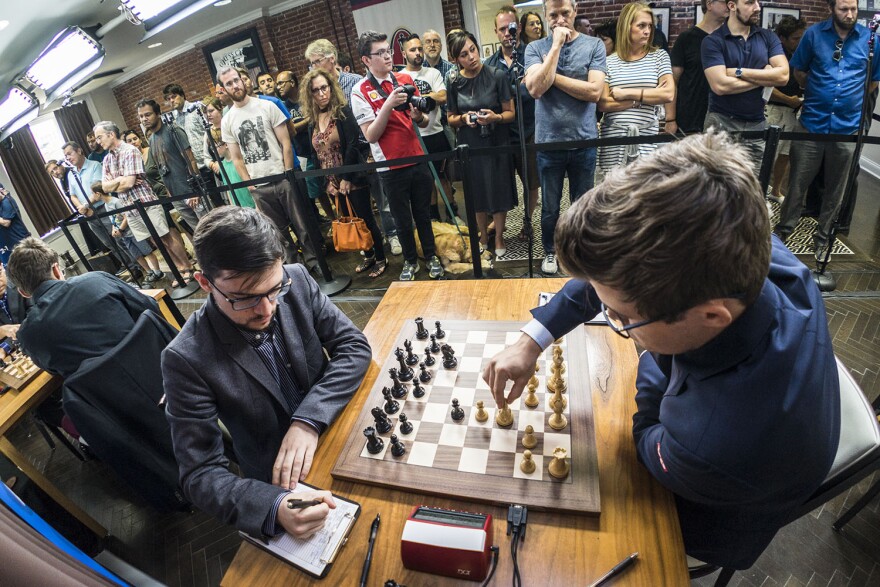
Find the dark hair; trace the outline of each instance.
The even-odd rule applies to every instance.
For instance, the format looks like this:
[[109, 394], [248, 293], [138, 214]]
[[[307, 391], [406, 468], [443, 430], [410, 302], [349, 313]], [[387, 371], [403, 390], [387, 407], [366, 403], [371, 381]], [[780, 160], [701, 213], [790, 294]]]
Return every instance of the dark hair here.
[[159, 104], [154, 100], [145, 98], [138, 101], [135, 106], [136, 110], [145, 107], [151, 108], [155, 115], [161, 115], [161, 110]]
[[386, 41], [388, 37], [386, 34], [370, 30], [362, 33], [358, 39], [358, 52], [361, 57], [369, 57], [372, 52], [372, 47], [373, 43]]
[[216, 279], [222, 270], [230, 273], [224, 277], [237, 277], [244, 274], [257, 274], [270, 267], [280, 259], [284, 259], [285, 254], [280, 233], [270, 219], [262, 213], [252, 208], [229, 206], [222, 206], [211, 211], [198, 222], [193, 238], [193, 247], [199, 264], [204, 275], [209, 279]]
[[781, 18], [777, 24], [774, 32], [780, 37], [790, 38], [797, 31], [805, 29], [807, 25], [805, 21], [801, 18], [795, 18], [789, 15], [786, 15]]
[[120, 138], [125, 139], [129, 134], [133, 134], [139, 138], [140, 138], [140, 134], [136, 131], [133, 129], [127, 129], [121, 133]]
[[662, 146], [648, 158], [641, 158], [624, 168], [613, 170], [600, 184], [578, 199], [560, 219], [555, 235], [556, 250], [561, 263], [572, 276], [589, 279], [621, 292], [626, 302], [634, 304], [641, 317], [674, 321], [682, 312], [708, 300], [742, 295], [747, 306], [757, 299], [769, 270], [770, 250], [770, 220], [756, 175], [742, 166], [749, 159], [743, 146], [735, 144], [726, 134], [711, 131]]
[[343, 70], [347, 67], [352, 70], [354, 69], [354, 64], [351, 58], [346, 54], [338, 54], [337, 59], [337, 63]]
[[612, 42], [616, 44], [616, 37], [617, 19], [611, 19], [599, 25], [594, 28], [594, 33], [598, 39], [598, 37], [606, 37], [612, 40]]
[[30, 295], [44, 282], [53, 278], [52, 271], [52, 266], [59, 261], [59, 255], [43, 241], [34, 237], [27, 237], [19, 242], [13, 249], [7, 265], [7, 271], [9, 278], [18, 288], [20, 292]]
[[413, 40], [420, 40], [420, 36], [416, 33], [412, 33], [407, 37], [400, 42], [401, 49], [403, 49], [407, 43]]
[[163, 90], [163, 96], [166, 96], [170, 94], [178, 95], [185, 98], [185, 93], [182, 87], [178, 84], [171, 83], [165, 86]]
[[479, 45], [474, 35], [466, 30], [458, 29], [452, 31], [448, 34], [446, 39], [447, 49], [450, 59], [458, 68], [457, 61], [458, 57], [468, 40], [472, 41], [479, 50]]
[[543, 20], [538, 12], [532, 11], [524, 13], [520, 19], [520, 38], [525, 42], [524, 38], [525, 34], [526, 26], [529, 16], [536, 16], [539, 20], [541, 24], [541, 37], [539, 38], [544, 38], [546, 35], [546, 28]]
[[62, 147], [62, 151], [68, 147], [72, 147], [75, 151], [83, 151], [83, 150], [79, 143], [75, 141], [67, 141]]
[[102, 195], [107, 195], [107, 192], [103, 188], [103, 183], [100, 181], [94, 181], [90, 186], [90, 190], [93, 192], [98, 193]]
[[256, 75], [257, 82], [261, 77], [266, 76], [272, 77], [274, 82], [274, 78], [271, 73], [265, 71], [261, 71]]

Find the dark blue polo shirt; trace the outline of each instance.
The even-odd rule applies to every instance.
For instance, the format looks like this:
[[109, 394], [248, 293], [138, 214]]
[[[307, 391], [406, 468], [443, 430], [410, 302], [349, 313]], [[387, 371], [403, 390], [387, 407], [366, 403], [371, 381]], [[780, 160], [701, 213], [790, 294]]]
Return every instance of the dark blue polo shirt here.
[[[792, 67], [808, 73], [804, 102], [800, 120], [804, 127], [811, 133], [840, 134], [852, 134], [858, 132], [865, 82], [864, 76], [867, 64], [869, 31], [864, 25], [856, 24], [843, 42], [840, 61], [834, 61], [833, 57], [839, 37], [830, 18], [810, 27], [805, 33], [791, 61]], [[871, 81], [880, 81], [880, 59], [875, 57], [872, 63]]]
[[[754, 26], [750, 27], [748, 39], [732, 35], [726, 21], [722, 26], [704, 39], [701, 46], [701, 59], [704, 70], [714, 66], [722, 65], [727, 68], [762, 69], [768, 64], [771, 57], [785, 54], [780, 41], [774, 32]], [[716, 94], [709, 88], [709, 112], [715, 112], [737, 119], [749, 121], [757, 121], [764, 120], [764, 101], [762, 96], [763, 88], [759, 87], [742, 93], [722, 96]]]
[[[534, 135], [535, 127], [535, 100], [529, 93], [524, 83], [519, 83], [522, 107], [522, 112], [516, 111], [517, 123], [510, 126], [510, 132], [514, 141], [518, 141], [519, 131], [518, 123], [519, 117], [523, 116], [523, 130], [527, 139]], [[516, 51], [516, 61], [519, 65], [519, 70], [513, 67], [508, 68], [501, 49], [482, 63], [493, 67], [505, 73], [513, 88], [516, 81], [516, 74], [523, 75], [525, 46], [521, 44]], [[516, 108], [515, 94], [511, 92], [514, 98]]]

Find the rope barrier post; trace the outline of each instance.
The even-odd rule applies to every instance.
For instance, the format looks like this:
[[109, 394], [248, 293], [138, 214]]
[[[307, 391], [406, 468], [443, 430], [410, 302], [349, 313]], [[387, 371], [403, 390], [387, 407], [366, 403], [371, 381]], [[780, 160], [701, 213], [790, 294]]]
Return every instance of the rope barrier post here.
[[481, 262], [482, 258], [479, 251], [480, 246], [476, 218], [471, 195], [473, 194], [473, 185], [471, 171], [470, 147], [466, 144], [461, 144], [456, 147], [457, 159], [461, 165], [465, 207], [472, 257], [473, 270], [475, 279], [483, 279], [483, 274]]
[[100, 228], [96, 230], [101, 230], [111, 245], [111, 252], [115, 254], [124, 267], [129, 273], [132, 280], [134, 280], [138, 287], [142, 287], [142, 281], [143, 273], [136, 261], [129, 255], [128, 251], [123, 250], [107, 228], [101, 221], [103, 217], [97, 217], [93, 215], [91, 218], [87, 218], [87, 222], [91, 222], [96, 223]]
[[[201, 288], [195, 280], [185, 283], [183, 278], [176, 266], [163, 241], [162, 241], [146, 211], [144, 204], [139, 199], [134, 202], [138, 213], [146, 226], [152, 238], [158, 249], [167, 262], [170, 271], [174, 277], [177, 283], [183, 284], [182, 287], [173, 288], [170, 293], [170, 297], [175, 300], [187, 298]], [[155, 205], [161, 205], [157, 200]], [[169, 230], [174, 229], [169, 226]]]
[[90, 263], [71, 234], [67, 225], [67, 220], [64, 220], [59, 223], [62, 230], [69, 242], [85, 268], [87, 272], [92, 272], [94, 270]]
[[782, 129], [777, 125], [772, 125], [764, 130], [764, 137], [765, 145], [758, 179], [761, 186], [762, 194], [767, 194], [768, 187], [770, 183], [777, 152]]

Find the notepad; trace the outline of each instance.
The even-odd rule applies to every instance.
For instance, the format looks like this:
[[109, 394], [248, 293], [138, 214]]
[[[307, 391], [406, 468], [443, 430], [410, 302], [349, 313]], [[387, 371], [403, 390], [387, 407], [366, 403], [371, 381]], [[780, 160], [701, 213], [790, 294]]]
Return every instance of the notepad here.
[[[360, 505], [352, 501], [340, 497], [334, 494], [336, 508], [330, 510], [323, 529], [307, 539], [298, 539], [286, 533], [270, 538], [268, 543], [242, 532], [239, 533], [244, 539], [316, 578], [323, 578], [328, 572], [340, 550], [347, 540], [349, 533], [360, 513]], [[317, 488], [298, 482], [295, 492], [313, 491]], [[284, 503], [280, 507], [286, 507]]]

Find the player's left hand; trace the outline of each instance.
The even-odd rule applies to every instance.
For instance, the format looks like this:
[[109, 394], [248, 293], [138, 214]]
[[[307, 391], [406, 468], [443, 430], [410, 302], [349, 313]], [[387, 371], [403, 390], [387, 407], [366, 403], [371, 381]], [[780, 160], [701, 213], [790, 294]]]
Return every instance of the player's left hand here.
[[11, 325], [4, 325], [0, 326], [0, 337], [8, 337], [16, 340], [17, 335], [20, 325], [13, 324]]
[[293, 489], [299, 480], [304, 480], [310, 469], [318, 441], [318, 434], [316, 430], [307, 424], [294, 420], [283, 439], [272, 471], [272, 484], [287, 489]]
[[[535, 372], [535, 365], [541, 352], [539, 345], [528, 335], [522, 334], [518, 341], [493, 357], [489, 362], [483, 372], [483, 379], [488, 385], [496, 402], [500, 407], [502, 400], [507, 399], [508, 403], [520, 397], [528, 381]], [[506, 399], [504, 394], [506, 384], [509, 380], [513, 382], [511, 390]]]

